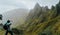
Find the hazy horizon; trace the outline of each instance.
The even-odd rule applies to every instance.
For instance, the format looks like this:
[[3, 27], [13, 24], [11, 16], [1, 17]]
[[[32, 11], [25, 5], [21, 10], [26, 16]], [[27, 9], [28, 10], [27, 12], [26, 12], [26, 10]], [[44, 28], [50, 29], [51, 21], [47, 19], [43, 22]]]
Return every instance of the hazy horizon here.
[[15, 9], [23, 8], [30, 9], [34, 8], [35, 4], [38, 3], [41, 5], [39, 6], [48, 6], [50, 9], [53, 4], [54, 6], [60, 1], [58, 0], [0, 0], [0, 13], [1, 13]]

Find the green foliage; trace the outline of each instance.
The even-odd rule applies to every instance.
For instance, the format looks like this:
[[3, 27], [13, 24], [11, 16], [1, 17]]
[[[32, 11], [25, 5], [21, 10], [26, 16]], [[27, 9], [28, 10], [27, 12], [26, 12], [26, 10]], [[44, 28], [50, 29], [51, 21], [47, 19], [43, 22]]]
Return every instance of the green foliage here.
[[[60, 14], [60, 2], [56, 6], [52, 6], [52, 8], [51, 9], [47, 9], [46, 12], [42, 8], [41, 11], [39, 10], [39, 11], [36, 11], [34, 12], [35, 13], [33, 16], [33, 17], [32, 16], [28, 16], [33, 18], [29, 18], [29, 20], [24, 24], [25, 26], [21, 28], [24, 28], [24, 33], [25, 35], [60, 35], [60, 15], [59, 14]], [[36, 10], [38, 10], [37, 8]], [[38, 12], [40, 12], [38, 13]], [[35, 12], [36, 12], [36, 13]], [[23, 26], [23, 25], [22, 26]]]
[[16, 35], [23, 35], [23, 30], [21, 30], [16, 28], [12, 28], [13, 33]]
[[60, 0], [59, 2], [56, 6], [57, 14], [58, 16], [60, 13]]

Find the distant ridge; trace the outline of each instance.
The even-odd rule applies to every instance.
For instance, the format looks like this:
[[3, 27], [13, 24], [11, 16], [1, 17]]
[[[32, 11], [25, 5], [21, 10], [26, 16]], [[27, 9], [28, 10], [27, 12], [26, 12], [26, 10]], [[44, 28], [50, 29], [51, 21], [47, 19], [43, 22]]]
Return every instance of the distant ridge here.
[[5, 24], [8, 19], [11, 20], [12, 24], [13, 22], [12, 26], [16, 27], [17, 26], [24, 23], [25, 19], [28, 14], [28, 9], [17, 9], [3, 13], [3, 21]]

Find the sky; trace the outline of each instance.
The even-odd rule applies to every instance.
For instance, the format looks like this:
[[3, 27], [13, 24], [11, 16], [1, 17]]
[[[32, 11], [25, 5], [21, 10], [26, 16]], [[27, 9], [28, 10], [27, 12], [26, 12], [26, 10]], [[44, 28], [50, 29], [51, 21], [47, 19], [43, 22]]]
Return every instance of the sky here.
[[36, 3], [39, 3], [40, 6], [48, 6], [50, 9], [53, 4], [54, 6], [60, 1], [58, 0], [0, 0], [0, 14], [1, 14], [8, 11], [15, 9], [21, 8], [32, 9], [33, 9]]

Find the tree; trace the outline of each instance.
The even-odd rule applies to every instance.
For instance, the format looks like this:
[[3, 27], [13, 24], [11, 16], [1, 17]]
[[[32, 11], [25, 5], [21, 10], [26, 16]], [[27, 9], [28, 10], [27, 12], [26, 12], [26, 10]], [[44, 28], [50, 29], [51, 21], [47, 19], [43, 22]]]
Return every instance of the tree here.
[[60, 0], [59, 2], [56, 6], [57, 15], [60, 15]]
[[0, 13], [0, 20], [2, 20], [2, 15]]
[[52, 6], [51, 10], [55, 10], [55, 6]]

